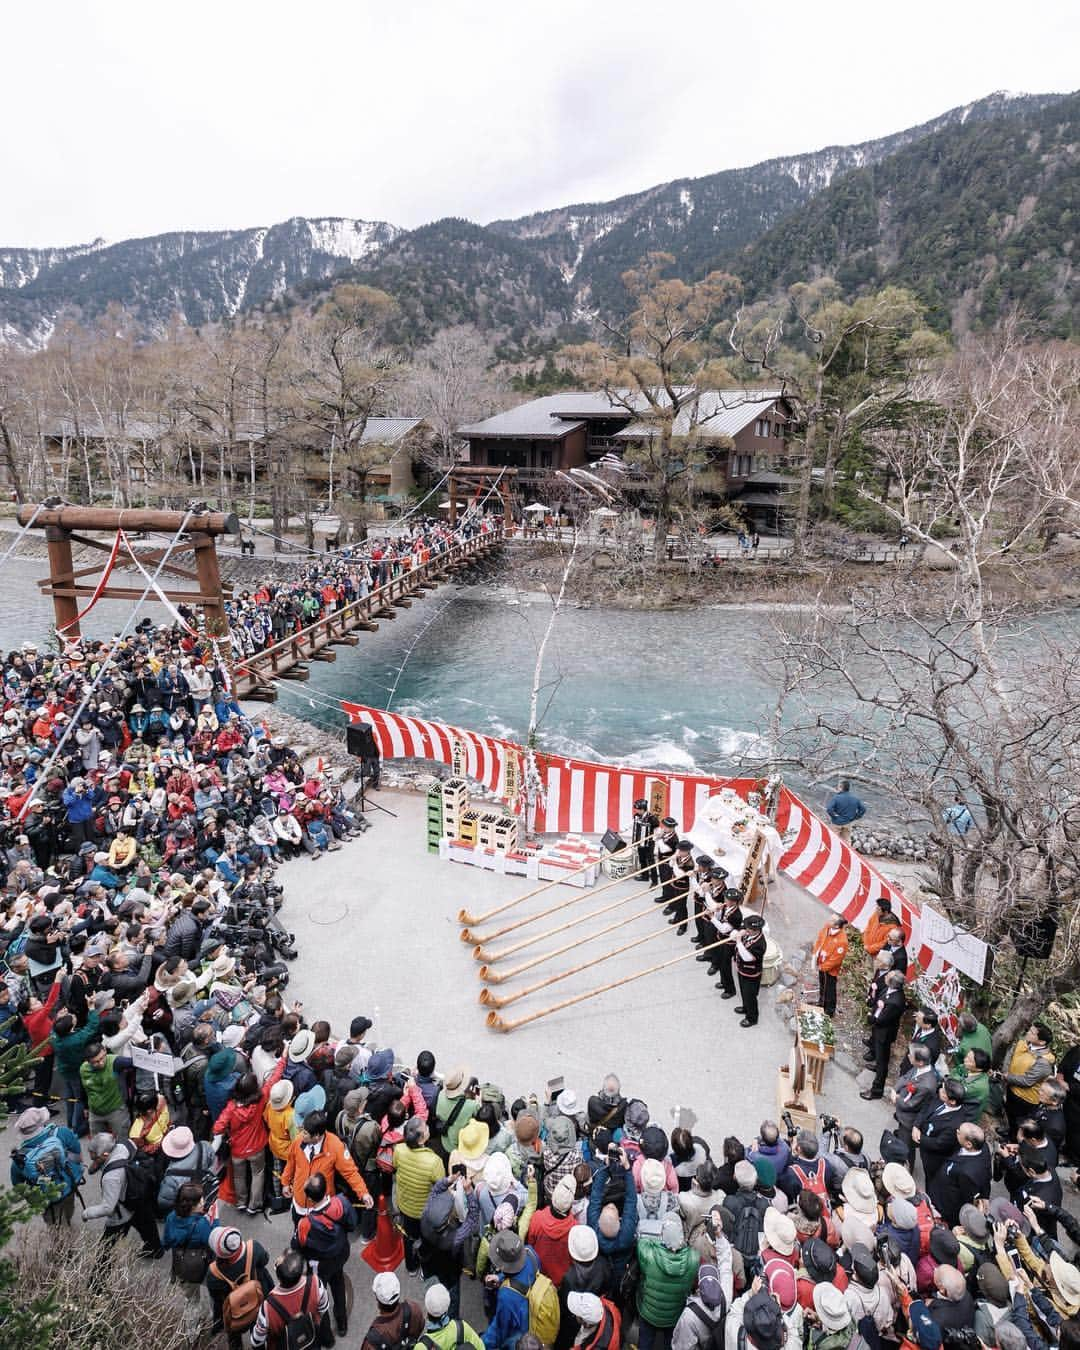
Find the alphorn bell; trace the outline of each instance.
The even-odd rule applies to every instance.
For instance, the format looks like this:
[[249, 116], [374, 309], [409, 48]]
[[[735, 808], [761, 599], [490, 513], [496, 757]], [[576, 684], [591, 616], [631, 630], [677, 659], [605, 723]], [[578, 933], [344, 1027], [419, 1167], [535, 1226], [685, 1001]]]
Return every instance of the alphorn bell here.
[[[481, 945], [475, 946], [473, 954], [476, 960], [497, 962], [517, 952], [587, 921], [600, 916], [639, 898], [648, 893], [651, 888], [647, 887], [614, 901], [587, 914], [579, 916], [540, 934], [511, 945], [499, 951], [486, 952]], [[641, 913], [651, 912], [650, 909]]]
[[[543, 988], [588, 969], [626, 951], [664, 935], [668, 924], [664, 928], [631, 941], [588, 961], [544, 979], [519, 991], [502, 996], [495, 995], [487, 988], [481, 990], [478, 998], [479, 1002], [489, 1007], [502, 1008]], [[497, 982], [543, 961], [571, 950], [582, 942], [601, 936], [622, 925], [615, 924], [584, 939], [580, 939], [543, 957], [527, 963], [502, 977], [486, 976], [482, 967], [480, 974], [481, 978]], [[690, 918], [695, 919], [707, 911], [700, 910]]]
[[524, 1025], [648, 975], [656, 973], [695, 956], [733, 942], [733, 938], [726, 938], [702, 948], [697, 952], [693, 951], [601, 985], [519, 1018], [506, 1020], [494, 1009], [488, 1012], [485, 1024], [490, 1028], [505, 1033]]
[[[572, 878], [580, 875], [597, 864], [593, 861], [585, 864], [575, 871], [553, 879], [528, 892], [479, 915], [471, 915], [464, 909], [459, 910], [457, 918], [459, 922], [468, 925], [484, 922], [513, 907], [553, 887], [566, 883]], [[647, 869], [638, 869], [639, 872]]]
[[583, 892], [534, 914], [525, 917], [484, 935], [477, 934], [467, 927], [462, 929], [459, 936], [463, 942], [480, 945], [544, 918], [589, 898], [593, 898], [615, 887], [649, 869], [641, 868], [623, 878], [608, 882], [589, 893]]

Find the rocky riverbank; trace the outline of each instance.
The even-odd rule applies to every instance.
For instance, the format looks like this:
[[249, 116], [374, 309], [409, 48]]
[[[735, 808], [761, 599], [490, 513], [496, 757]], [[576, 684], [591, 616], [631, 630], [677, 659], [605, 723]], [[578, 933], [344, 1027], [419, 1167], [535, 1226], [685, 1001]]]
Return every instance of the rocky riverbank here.
[[[802, 605], [820, 602], [844, 604], [855, 590], [883, 587], [912, 572], [911, 563], [857, 563], [820, 558], [801, 564], [764, 555], [752, 563], [730, 558], [715, 566], [691, 569], [685, 561], [664, 563], [658, 568], [620, 562], [609, 549], [595, 544], [582, 545], [567, 582], [567, 596], [573, 603], [628, 610], [664, 610], [726, 605]], [[1022, 570], [1011, 566], [988, 570], [991, 594], [995, 603], [1021, 605], [1028, 613], [1080, 604], [1080, 562], [1073, 555], [1028, 561]], [[541, 541], [509, 544], [485, 565], [484, 575], [499, 585], [525, 592], [557, 592], [566, 562], [567, 546]], [[918, 571], [918, 602], [929, 611], [940, 611], [953, 589], [953, 576], [948, 570], [926, 567]]]

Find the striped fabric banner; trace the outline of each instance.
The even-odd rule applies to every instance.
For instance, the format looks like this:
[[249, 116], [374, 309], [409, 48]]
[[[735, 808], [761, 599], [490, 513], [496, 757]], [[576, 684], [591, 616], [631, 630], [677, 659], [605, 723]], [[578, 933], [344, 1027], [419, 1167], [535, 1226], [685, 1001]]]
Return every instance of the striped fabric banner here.
[[[634, 800], [648, 797], [652, 783], [667, 784], [669, 813], [689, 832], [707, 797], [729, 786], [746, 798], [755, 780], [729, 779], [629, 769], [537, 753], [537, 765], [546, 789], [546, 804], [537, 808], [535, 827], [540, 832], [594, 834], [629, 828]], [[947, 969], [947, 964], [922, 943], [920, 910], [787, 788], [781, 788], [776, 827], [788, 842], [779, 864], [783, 873], [862, 931], [883, 894], [889, 897], [907, 935], [909, 955], [935, 979]], [[341, 707], [351, 721], [370, 724], [383, 758], [418, 758], [453, 765], [455, 740], [464, 748], [465, 775], [497, 793], [502, 790], [503, 766], [507, 753], [524, 753], [509, 741], [427, 720], [387, 712], [343, 701]]]

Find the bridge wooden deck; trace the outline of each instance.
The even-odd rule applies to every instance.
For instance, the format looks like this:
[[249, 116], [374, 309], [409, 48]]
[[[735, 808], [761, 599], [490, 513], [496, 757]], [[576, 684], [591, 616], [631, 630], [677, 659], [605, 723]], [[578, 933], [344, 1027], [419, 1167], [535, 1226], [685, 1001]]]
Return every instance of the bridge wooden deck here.
[[272, 701], [276, 698], [275, 680], [283, 678], [305, 680], [309, 677], [308, 663], [313, 660], [331, 661], [336, 659], [335, 645], [357, 645], [360, 631], [377, 631], [379, 618], [394, 619], [398, 608], [409, 608], [413, 601], [502, 544], [502, 530], [496, 531], [461, 542], [417, 565], [374, 590], [370, 594], [326, 615], [274, 645], [243, 659], [235, 665], [233, 672], [234, 687], [237, 696]]

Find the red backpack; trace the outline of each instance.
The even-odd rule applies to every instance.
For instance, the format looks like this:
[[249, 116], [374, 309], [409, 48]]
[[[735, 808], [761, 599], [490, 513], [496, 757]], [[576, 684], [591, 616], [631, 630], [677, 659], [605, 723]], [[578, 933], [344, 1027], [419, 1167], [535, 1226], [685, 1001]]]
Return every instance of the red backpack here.
[[915, 1204], [919, 1237], [919, 1251], [920, 1257], [928, 1255], [930, 1248], [930, 1235], [936, 1224], [936, 1218], [932, 1207], [926, 1195], [920, 1195]]
[[[831, 1213], [831, 1202], [827, 1187], [827, 1166], [824, 1159], [820, 1157], [812, 1165], [802, 1160], [792, 1160], [790, 1167], [802, 1181], [802, 1188], [810, 1191], [819, 1196], [822, 1202], [825, 1213]], [[808, 1166], [814, 1169], [808, 1171]]]

